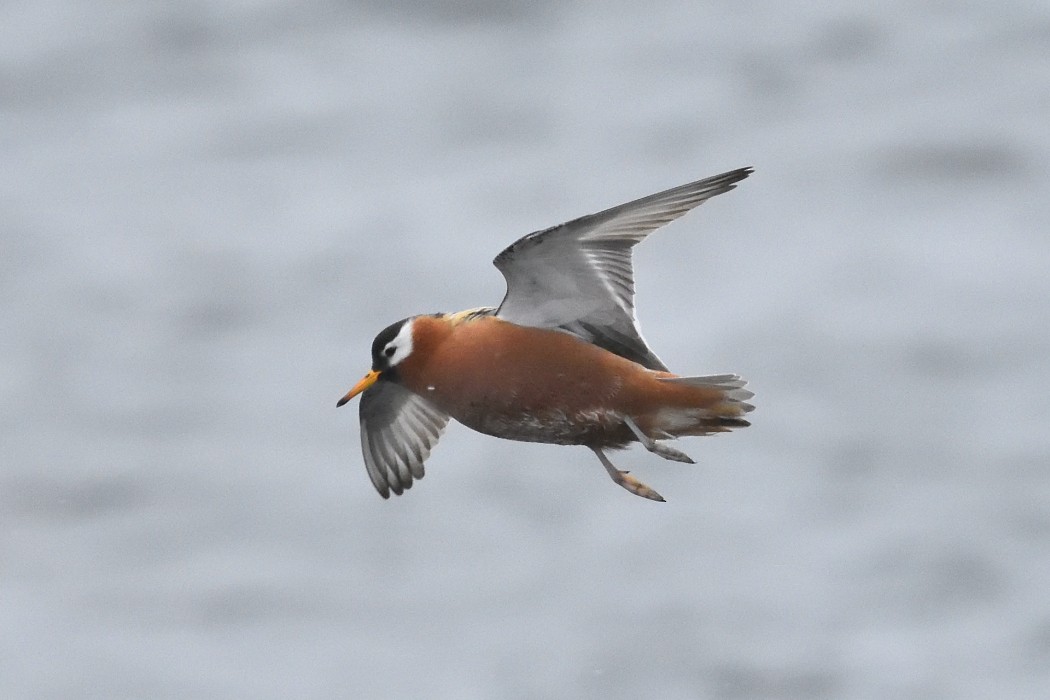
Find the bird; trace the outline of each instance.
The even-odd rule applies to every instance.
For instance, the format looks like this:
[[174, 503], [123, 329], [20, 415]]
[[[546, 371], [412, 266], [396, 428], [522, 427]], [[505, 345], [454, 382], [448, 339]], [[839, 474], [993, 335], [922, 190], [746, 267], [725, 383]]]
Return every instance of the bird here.
[[746, 401], [754, 396], [737, 374], [682, 376], [671, 373], [642, 337], [635, 314], [632, 248], [658, 229], [715, 196], [731, 190], [754, 171], [749, 166], [673, 188], [523, 236], [499, 253], [492, 262], [505, 278], [507, 289], [500, 306], [410, 316], [380, 330], [371, 346], [371, 369], [336, 404], [341, 407], [359, 394], [360, 438], [365, 467], [374, 487], [384, 499], [401, 494], [425, 475], [424, 464], [451, 418], [478, 432], [509, 440], [587, 447], [594, 453], [613, 481], [633, 494], [655, 501], [665, 501], [659, 493], [610, 461], [606, 451], [623, 449], [634, 443], [667, 460], [694, 464], [688, 455], [664, 443], [677, 437], [715, 434], [751, 425], [744, 417], [754, 407]]

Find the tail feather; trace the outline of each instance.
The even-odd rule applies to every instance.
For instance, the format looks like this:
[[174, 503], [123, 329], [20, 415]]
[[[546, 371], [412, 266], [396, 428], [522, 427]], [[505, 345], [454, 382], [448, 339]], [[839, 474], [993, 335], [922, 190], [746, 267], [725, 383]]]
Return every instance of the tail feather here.
[[732, 374], [722, 374], [714, 375], [683, 377], [673, 377], [661, 378], [660, 381], [689, 386], [721, 390], [727, 400], [727, 403], [735, 405], [737, 410], [744, 414], [754, 410], [754, 406], [745, 402], [754, 396], [753, 392], [744, 388], [747, 382], [738, 375]]
[[754, 410], [754, 406], [746, 401], [754, 396], [753, 392], [745, 388], [746, 381], [734, 374], [713, 375], [684, 377], [663, 377], [659, 381], [721, 392], [723, 400], [706, 408], [705, 415], [693, 429], [680, 432], [676, 431], [679, 435], [698, 435], [728, 431], [734, 428], [746, 427], [751, 424], [741, 416]]

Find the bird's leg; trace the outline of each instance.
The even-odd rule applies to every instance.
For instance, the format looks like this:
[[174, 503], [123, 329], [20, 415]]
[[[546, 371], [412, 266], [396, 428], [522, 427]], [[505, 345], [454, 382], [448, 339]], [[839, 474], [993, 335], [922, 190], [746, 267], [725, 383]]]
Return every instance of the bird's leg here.
[[656, 491], [629, 475], [628, 471], [622, 471], [616, 468], [610, 461], [601, 449], [597, 447], [590, 447], [606, 469], [613, 481], [632, 493], [648, 499], [663, 502], [665, 499], [661, 496]]
[[625, 416], [624, 421], [625, 425], [632, 431], [639, 441], [647, 450], [668, 460], [687, 463], [694, 464], [694, 460], [684, 453], [668, 446], [659, 443], [655, 440], [644, 434], [632, 418]]

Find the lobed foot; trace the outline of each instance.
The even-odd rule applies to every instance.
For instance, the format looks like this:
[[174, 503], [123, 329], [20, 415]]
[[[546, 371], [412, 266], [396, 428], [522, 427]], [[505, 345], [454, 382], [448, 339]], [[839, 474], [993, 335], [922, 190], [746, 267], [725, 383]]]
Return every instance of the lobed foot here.
[[628, 471], [619, 470], [610, 462], [602, 450], [598, 448], [592, 447], [592, 451], [594, 451], [614, 482], [634, 494], [653, 501], [665, 502], [665, 500], [660, 494], [650, 487], [631, 476]]
[[624, 417], [624, 424], [632, 431], [640, 443], [649, 451], [668, 460], [691, 464], [695, 464], [695, 461], [685, 453], [666, 445], [660, 443], [643, 433], [634, 420], [629, 417]]
[[696, 462], [689, 456], [683, 452], [663, 444], [653, 441], [652, 445], [646, 447], [652, 452], [668, 460], [692, 464]]
[[630, 475], [628, 471], [616, 470], [616, 475], [612, 475], [613, 481], [632, 493], [641, 497], [660, 502], [665, 502], [665, 500], [660, 494], [650, 487]]

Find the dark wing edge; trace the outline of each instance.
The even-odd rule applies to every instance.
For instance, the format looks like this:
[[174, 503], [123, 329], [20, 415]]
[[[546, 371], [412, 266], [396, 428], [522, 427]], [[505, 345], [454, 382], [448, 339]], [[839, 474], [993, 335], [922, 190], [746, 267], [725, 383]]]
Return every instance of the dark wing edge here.
[[556, 327], [605, 350], [655, 371], [669, 371], [669, 369], [648, 346], [634, 323], [634, 334], [622, 332], [610, 326], [601, 327], [581, 321], [577, 321]]
[[449, 421], [449, 416], [432, 405], [425, 399], [392, 382], [380, 381], [362, 395], [359, 409], [361, 446], [367, 472], [375, 488], [385, 500], [392, 492], [398, 496], [411, 487], [414, 479], [422, 479], [424, 475], [424, 463]]
[[754, 168], [748, 166], [689, 183], [653, 194], [523, 236], [499, 253], [492, 263], [506, 275], [506, 269], [516, 255], [520, 255], [541, 242], [543, 238], [560, 233], [570, 234], [575, 231], [590, 231], [578, 237], [591, 240], [612, 239], [619, 243], [637, 244], [653, 231], [680, 217], [708, 199], [735, 189], [737, 183], [745, 179], [754, 172]]

